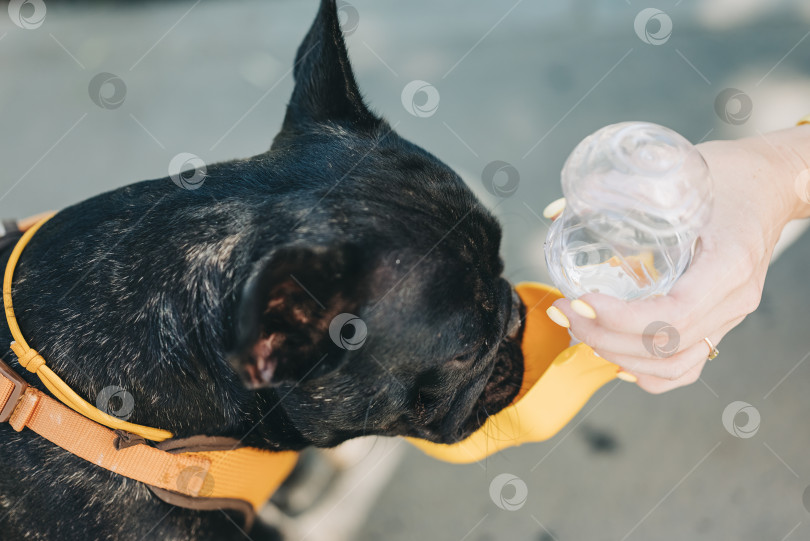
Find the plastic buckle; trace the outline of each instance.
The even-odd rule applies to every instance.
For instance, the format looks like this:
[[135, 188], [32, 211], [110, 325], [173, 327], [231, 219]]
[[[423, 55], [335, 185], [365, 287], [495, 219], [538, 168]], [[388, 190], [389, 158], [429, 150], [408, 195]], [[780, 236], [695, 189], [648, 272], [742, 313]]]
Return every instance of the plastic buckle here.
[[14, 387], [9, 398], [0, 412], [0, 423], [7, 422], [10, 418], [17, 406], [23, 394], [28, 386], [27, 382], [15, 371], [3, 361], [0, 359], [0, 374], [13, 383]]

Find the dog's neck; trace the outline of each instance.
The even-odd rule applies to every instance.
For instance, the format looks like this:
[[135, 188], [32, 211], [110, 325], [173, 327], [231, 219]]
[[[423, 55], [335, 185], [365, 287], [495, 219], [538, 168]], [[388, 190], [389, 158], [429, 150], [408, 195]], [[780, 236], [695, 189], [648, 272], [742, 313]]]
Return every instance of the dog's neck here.
[[[206, 199], [195, 205], [191, 194], [157, 184], [143, 183], [130, 187], [130, 197], [123, 205], [108, 193], [60, 212], [37, 234], [26, 249], [15, 273], [14, 300], [20, 325], [28, 342], [42, 353], [49, 365], [84, 398], [93, 404], [104, 388], [117, 385], [133, 396], [134, 406], [129, 421], [172, 431], [178, 437], [200, 434], [245, 438], [246, 444], [277, 449], [300, 448], [308, 444], [290, 425], [274, 391], [255, 392], [246, 389], [227, 362], [227, 353], [232, 344], [234, 306], [256, 243], [250, 226], [251, 210], [237, 200], [224, 203]], [[30, 373], [26, 375], [32, 384], [40, 385]]]

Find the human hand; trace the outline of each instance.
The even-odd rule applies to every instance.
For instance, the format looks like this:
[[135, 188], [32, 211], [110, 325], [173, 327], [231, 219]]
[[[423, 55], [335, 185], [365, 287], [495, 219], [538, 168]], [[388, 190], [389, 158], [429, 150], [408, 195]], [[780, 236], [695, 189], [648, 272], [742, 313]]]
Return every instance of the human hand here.
[[636, 381], [641, 388], [652, 393], [661, 393], [697, 381], [711, 351], [705, 337], [716, 347], [726, 334], [758, 307], [766, 274], [774, 247], [785, 224], [793, 219], [810, 215], [810, 206], [796, 188], [796, 180], [808, 170], [810, 159], [810, 125], [760, 137], [733, 141], [716, 141], [697, 145], [709, 167], [714, 183], [714, 200], [711, 218], [701, 231], [695, 256], [691, 265], [668, 294], [660, 297], [629, 302], [601, 294], [587, 294], [574, 301], [560, 299], [553, 305], [563, 313], [550, 314], [558, 324], [569, 323], [572, 335], [592, 347], [599, 355], [623, 368], [622, 379]]

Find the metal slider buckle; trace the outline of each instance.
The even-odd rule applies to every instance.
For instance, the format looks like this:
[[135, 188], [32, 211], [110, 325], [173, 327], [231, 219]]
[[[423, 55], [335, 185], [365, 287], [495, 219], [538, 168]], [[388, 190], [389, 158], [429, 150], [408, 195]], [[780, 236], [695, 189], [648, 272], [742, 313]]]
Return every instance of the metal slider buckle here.
[[28, 386], [27, 382], [15, 371], [3, 361], [0, 359], [0, 374], [13, 383], [14, 387], [10, 396], [0, 412], [0, 423], [7, 422], [10, 418], [17, 406], [23, 394]]

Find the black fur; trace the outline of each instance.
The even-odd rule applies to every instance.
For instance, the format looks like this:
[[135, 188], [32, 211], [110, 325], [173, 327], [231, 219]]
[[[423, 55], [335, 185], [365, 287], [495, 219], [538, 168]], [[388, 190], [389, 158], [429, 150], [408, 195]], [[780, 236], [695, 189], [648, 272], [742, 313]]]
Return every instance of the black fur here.
[[[133, 184], [64, 209], [40, 230], [26, 249], [17, 268], [13, 296], [22, 332], [59, 375], [91, 403], [102, 389], [113, 384], [127, 390], [136, 400], [131, 422], [164, 428], [181, 437], [198, 434], [230, 436], [267, 449], [300, 449], [310, 445], [331, 446], [363, 434], [418, 436], [442, 443], [462, 439], [512, 400], [522, 382], [521, 303], [501, 274], [500, 227], [453, 171], [426, 151], [401, 138], [366, 108], [353, 78], [333, 1], [325, 0], [296, 58], [296, 85], [283, 127], [269, 152], [251, 158], [208, 166], [203, 187], [183, 190], [167, 178]], [[163, 504], [142, 485], [96, 467], [61, 450], [28, 430], [18, 434], [5, 424], [0, 427], [0, 538], [7, 539], [242, 539], [242, 535], [225, 513], [192, 511]], [[368, 337], [360, 349], [341, 349], [329, 335], [330, 322], [341, 313], [355, 314], [367, 324]], [[255, 541], [275, 535], [259, 524], [250, 534]], [[6, 325], [1, 325], [0, 344], [11, 340]], [[9, 350], [3, 359], [24, 373]], [[26, 372], [32, 386], [40, 383]]]

